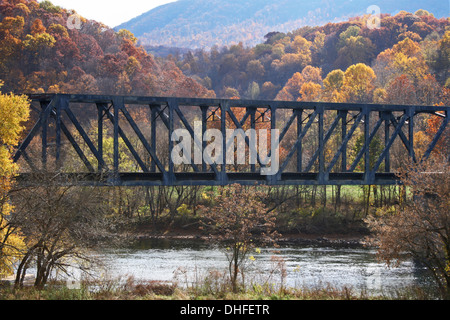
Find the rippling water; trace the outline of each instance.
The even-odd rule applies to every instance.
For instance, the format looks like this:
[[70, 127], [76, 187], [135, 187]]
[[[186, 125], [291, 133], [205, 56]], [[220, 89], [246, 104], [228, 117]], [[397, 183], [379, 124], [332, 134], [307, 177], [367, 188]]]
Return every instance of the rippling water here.
[[[247, 278], [265, 283], [280, 283], [281, 276], [273, 257], [281, 258], [284, 262], [286, 273], [284, 284], [290, 287], [304, 287], [313, 288], [325, 286], [329, 284], [334, 287], [341, 287], [346, 286], [358, 290], [365, 290], [369, 293], [381, 293], [388, 294], [396, 289], [413, 286], [426, 286], [428, 280], [424, 275], [424, 270], [411, 261], [402, 263], [399, 267], [390, 269], [376, 260], [375, 250], [364, 248], [327, 247], [315, 246], [304, 247], [298, 246], [285, 246], [277, 249], [277, 254], [270, 249], [261, 249], [261, 253], [253, 252], [254, 261], [248, 259], [247, 266]], [[207, 274], [210, 270], [226, 271], [228, 262], [223, 251], [200, 242], [186, 241], [154, 241], [143, 241], [133, 247], [116, 250], [107, 250], [97, 255], [103, 259], [107, 275], [111, 278], [132, 276], [136, 280], [151, 280], [174, 281], [175, 277], [185, 284]]]

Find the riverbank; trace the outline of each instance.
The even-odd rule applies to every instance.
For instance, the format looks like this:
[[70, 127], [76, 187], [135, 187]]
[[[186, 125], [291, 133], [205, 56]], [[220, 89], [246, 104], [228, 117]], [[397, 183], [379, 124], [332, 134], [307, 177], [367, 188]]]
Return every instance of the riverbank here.
[[[350, 233], [282, 233], [276, 242], [280, 245], [301, 245], [340, 246], [359, 247], [364, 246], [365, 238], [369, 235], [365, 232], [352, 232]], [[157, 231], [150, 227], [141, 227], [131, 236], [136, 240], [189, 240], [208, 241], [208, 237], [206, 234], [195, 228], [173, 228], [163, 231]]]

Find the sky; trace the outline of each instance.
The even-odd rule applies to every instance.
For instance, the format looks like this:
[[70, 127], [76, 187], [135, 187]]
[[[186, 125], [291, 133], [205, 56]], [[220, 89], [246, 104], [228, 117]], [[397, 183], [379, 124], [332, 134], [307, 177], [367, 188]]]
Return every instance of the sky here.
[[97, 0], [49, 0], [55, 5], [57, 5], [67, 9], [72, 9], [85, 18], [95, 20], [103, 23], [112, 28], [117, 26], [122, 23], [126, 22], [135, 17], [165, 3], [173, 2], [176, 0]]

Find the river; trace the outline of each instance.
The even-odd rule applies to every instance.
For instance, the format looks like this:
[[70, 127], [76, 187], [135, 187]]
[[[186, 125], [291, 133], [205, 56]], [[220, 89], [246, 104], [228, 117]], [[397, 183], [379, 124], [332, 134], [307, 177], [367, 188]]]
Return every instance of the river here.
[[[364, 247], [344, 246], [318, 246], [283, 245], [274, 254], [273, 249], [263, 248], [252, 253], [252, 258], [246, 261], [246, 278], [259, 283], [278, 284], [283, 281], [285, 286], [289, 287], [316, 288], [330, 285], [336, 288], [349, 287], [358, 292], [362, 291], [371, 294], [391, 295], [395, 290], [413, 286], [426, 287], [429, 283], [429, 279], [424, 275], [424, 270], [412, 261], [406, 261], [396, 268], [389, 268], [383, 263], [376, 261], [376, 250]], [[105, 250], [96, 255], [104, 262], [103, 275], [112, 278], [123, 278], [132, 277], [137, 281], [158, 280], [171, 282], [176, 281], [182, 285], [187, 285], [205, 276], [211, 270], [226, 271], [228, 262], [224, 251], [199, 241], [183, 240], [145, 240], [127, 248]], [[281, 276], [280, 265], [276, 263], [282, 260], [286, 272], [284, 277]]]

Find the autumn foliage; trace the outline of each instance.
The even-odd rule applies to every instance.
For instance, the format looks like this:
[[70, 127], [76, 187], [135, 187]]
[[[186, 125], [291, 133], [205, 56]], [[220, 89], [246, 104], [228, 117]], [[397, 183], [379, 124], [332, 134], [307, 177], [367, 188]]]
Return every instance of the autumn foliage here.
[[211, 202], [209, 206], [201, 206], [200, 208], [202, 219], [202, 228], [209, 232], [213, 240], [217, 242], [223, 247], [225, 247], [229, 263], [229, 272], [233, 291], [236, 292], [238, 288], [238, 276], [243, 270], [244, 264], [258, 244], [267, 243], [273, 243], [277, 237], [275, 227], [276, 215], [274, 211], [269, 210], [265, 202], [267, 195], [263, 190], [258, 190], [256, 186], [248, 187], [237, 185], [221, 188], [216, 193], [212, 192], [203, 196]]
[[[10, 225], [9, 217], [13, 209], [9, 202], [8, 194], [12, 186], [18, 167], [12, 160], [13, 147], [17, 144], [21, 136], [22, 130], [24, 129], [23, 124], [28, 118], [29, 114], [29, 102], [27, 98], [23, 96], [7, 95], [0, 93], [0, 279], [4, 276], [10, 274], [13, 270], [13, 266], [20, 254], [18, 250], [23, 244], [22, 240], [15, 227]], [[0, 88], [2, 83], [0, 80]]]
[[370, 242], [377, 245], [380, 259], [394, 266], [411, 257], [424, 265], [435, 281], [443, 298], [450, 299], [450, 218], [448, 209], [450, 204], [450, 174], [447, 163], [441, 160], [415, 165], [406, 165], [401, 174], [402, 183], [410, 189], [412, 200], [394, 208], [381, 216], [374, 216], [367, 220], [373, 232]]
[[[234, 95], [243, 98], [254, 98], [254, 92], [259, 92], [257, 99], [268, 100], [283, 100], [380, 103], [422, 104], [431, 105], [443, 101], [448, 104], [444, 93], [449, 75], [449, 19], [438, 19], [424, 10], [420, 10], [415, 13], [401, 12], [394, 16], [382, 15], [380, 28], [371, 29], [367, 27], [367, 16], [356, 17], [340, 23], [329, 23], [323, 26], [305, 27], [286, 33], [272, 32], [266, 35], [266, 41], [253, 47], [245, 47], [242, 43], [221, 48], [217, 46], [208, 51], [199, 49], [172, 57], [185, 74], [194, 77], [221, 97], [229, 97], [228, 93], [234, 90]], [[410, 86], [422, 89], [411, 92]], [[259, 90], [248, 90], [257, 86]]]
[[0, 78], [5, 81], [4, 91], [22, 93], [72, 93], [95, 94], [124, 94], [143, 95], [213, 97], [214, 93], [206, 89], [195, 81], [186, 77], [171, 61], [158, 61], [135, 43], [137, 39], [128, 31], [124, 30], [117, 32], [96, 21], [87, 20], [79, 16], [80, 28], [78, 29], [68, 23], [75, 12], [52, 5], [49, 1], [38, 2], [33, 0], [5, 0], [0, 3]]

